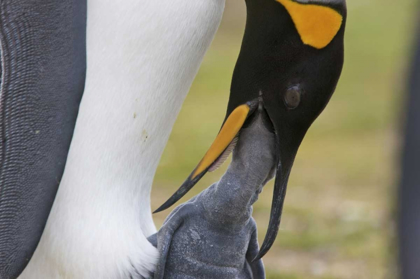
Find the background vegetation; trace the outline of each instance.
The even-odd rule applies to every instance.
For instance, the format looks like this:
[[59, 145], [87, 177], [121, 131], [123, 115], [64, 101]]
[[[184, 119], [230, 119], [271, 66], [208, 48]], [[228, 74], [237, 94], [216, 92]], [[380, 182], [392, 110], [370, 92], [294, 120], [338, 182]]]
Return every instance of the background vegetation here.
[[[398, 152], [399, 146], [400, 114], [403, 109], [406, 76], [410, 59], [412, 40], [415, 28], [415, 16], [419, 14], [420, 6], [415, 0], [347, 0], [349, 13], [346, 36], [346, 61], [341, 81], [329, 105], [310, 130], [299, 151], [290, 180], [280, 232], [274, 246], [264, 259], [269, 278], [290, 279], [316, 278], [329, 279], [348, 279], [396, 278], [395, 220], [394, 210], [399, 163]], [[245, 21], [245, 5], [243, 0], [227, 0], [225, 15], [221, 26], [187, 98], [174, 128], [158, 169], [153, 189], [152, 206], [155, 210], [186, 178], [204, 154], [217, 134], [225, 114], [232, 73], [240, 47]], [[259, 227], [260, 244], [264, 236], [268, 223], [272, 192], [272, 183], [267, 185], [254, 209], [254, 215]], [[223, 168], [206, 176], [183, 201], [200, 192], [219, 178], [226, 168], [227, 163]], [[155, 216], [157, 227], [161, 225], [169, 210]]]

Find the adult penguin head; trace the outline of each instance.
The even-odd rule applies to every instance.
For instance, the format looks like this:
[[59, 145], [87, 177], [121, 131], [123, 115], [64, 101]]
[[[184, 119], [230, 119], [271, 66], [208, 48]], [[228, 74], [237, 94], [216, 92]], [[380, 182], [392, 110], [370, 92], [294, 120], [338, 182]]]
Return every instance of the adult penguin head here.
[[231, 148], [240, 130], [261, 104], [270, 119], [276, 138], [276, 156], [277, 160], [276, 175], [270, 221], [266, 237], [257, 258], [261, 258], [269, 250], [277, 236], [288, 180], [297, 151], [308, 129], [327, 105], [335, 89], [341, 73], [344, 57], [344, 35], [346, 16], [346, 0], [246, 0], [247, 8], [247, 16], [246, 27], [241, 50], [233, 75], [230, 97], [225, 120], [219, 133], [211, 147], [195, 169], [175, 194], [156, 211], [161, 211], [171, 206], [190, 190], [207, 171], [215, 167]]

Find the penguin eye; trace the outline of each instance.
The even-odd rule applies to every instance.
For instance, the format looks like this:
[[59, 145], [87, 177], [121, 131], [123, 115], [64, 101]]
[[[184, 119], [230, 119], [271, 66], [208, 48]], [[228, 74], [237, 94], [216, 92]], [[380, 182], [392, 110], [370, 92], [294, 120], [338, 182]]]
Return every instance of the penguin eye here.
[[294, 109], [298, 107], [300, 103], [301, 99], [301, 92], [298, 87], [294, 86], [296, 87], [292, 87], [287, 90], [284, 96], [284, 100], [285, 104], [288, 109]]

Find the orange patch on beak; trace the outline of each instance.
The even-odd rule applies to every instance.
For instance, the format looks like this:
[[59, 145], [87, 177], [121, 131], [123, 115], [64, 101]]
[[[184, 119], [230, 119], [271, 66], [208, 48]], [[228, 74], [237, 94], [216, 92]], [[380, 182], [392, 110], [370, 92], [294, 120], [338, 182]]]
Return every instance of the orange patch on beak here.
[[229, 116], [215, 140], [205, 155], [196, 168], [191, 178], [194, 179], [198, 175], [210, 167], [224, 151], [229, 145], [238, 133], [242, 127], [248, 115], [250, 108], [248, 105], [244, 104], [245, 105], [238, 106]]

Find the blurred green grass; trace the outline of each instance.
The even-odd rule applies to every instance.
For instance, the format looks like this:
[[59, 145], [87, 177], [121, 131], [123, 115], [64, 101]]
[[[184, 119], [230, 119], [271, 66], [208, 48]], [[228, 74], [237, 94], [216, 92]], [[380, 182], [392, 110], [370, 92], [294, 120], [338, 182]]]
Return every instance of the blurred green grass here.
[[[280, 232], [273, 247], [264, 259], [269, 278], [284, 279], [305, 279], [310, 278], [333, 279], [396, 278], [395, 220], [393, 216], [396, 192], [395, 185], [398, 169], [399, 123], [404, 97], [406, 76], [410, 57], [415, 17], [420, 9], [420, 5], [414, 0], [349, 0], [347, 4], [349, 13], [346, 34], [346, 60], [342, 77], [330, 104], [309, 131], [300, 149], [291, 175]], [[204, 154], [217, 134], [225, 114], [232, 73], [240, 47], [245, 21], [245, 2], [228, 0], [222, 24], [196, 78], [176, 123], [156, 174], [152, 196], [152, 208], [157, 208], [183, 182]], [[253, 211], [259, 227], [259, 237], [262, 242], [268, 224], [272, 188], [272, 184], [266, 186]], [[219, 178], [226, 168], [226, 164], [221, 169], [207, 175], [182, 201], [186, 200], [204, 189]], [[155, 215], [156, 224], [159, 228], [169, 211]]]

